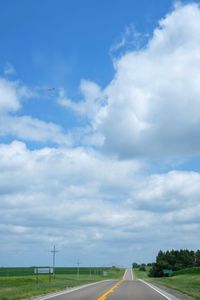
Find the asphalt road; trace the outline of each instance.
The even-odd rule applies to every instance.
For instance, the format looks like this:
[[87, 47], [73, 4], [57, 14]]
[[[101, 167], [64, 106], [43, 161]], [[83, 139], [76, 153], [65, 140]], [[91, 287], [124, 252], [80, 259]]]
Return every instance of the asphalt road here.
[[100, 298], [102, 294], [106, 293], [110, 288], [118, 282], [115, 280], [111, 280], [109, 281], [100, 282], [94, 285], [91, 285], [87, 287], [78, 290], [72, 291], [74, 292], [67, 293], [49, 298], [45, 297], [44, 297], [40, 299], [59, 300], [96, 300]]
[[122, 284], [115, 291], [115, 292], [109, 295], [107, 299], [110, 300], [166, 300], [166, 298], [155, 291], [143, 283], [139, 281], [130, 281], [126, 280], [122, 282]]
[[127, 280], [131, 281], [135, 279], [135, 277], [132, 271], [132, 269], [126, 269], [123, 277], [123, 280]]
[[112, 300], [167, 300], [165, 299], [171, 300], [175, 300], [175, 298], [168, 295], [168, 297], [161, 294], [160, 293], [144, 283], [135, 279], [131, 269], [126, 269], [123, 279], [119, 281], [113, 280], [101, 282], [76, 290], [59, 295], [55, 296], [46, 296], [39, 299], [63, 300], [107, 300], [105, 299]]

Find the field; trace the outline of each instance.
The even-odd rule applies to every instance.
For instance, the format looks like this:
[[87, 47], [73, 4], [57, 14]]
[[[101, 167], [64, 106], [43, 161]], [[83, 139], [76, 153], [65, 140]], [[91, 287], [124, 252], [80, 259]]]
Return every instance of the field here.
[[146, 268], [146, 272], [144, 271], [139, 271], [139, 268], [135, 268], [133, 271], [136, 277], [136, 278], [146, 280], [150, 279], [149, 278], [148, 276], [149, 268], [150, 267]]
[[[22, 270], [25, 274], [31, 271], [26, 268], [16, 268], [8, 269], [2, 268], [5, 270], [0, 269], [2, 275], [3, 271], [7, 271], [7, 276], [0, 276], [0, 300], [8, 300], [31, 299], [31, 297], [52, 292], [79, 285], [112, 278], [119, 278], [123, 276], [124, 270], [113, 268], [104, 268], [105, 271], [107, 271], [107, 276], [103, 276], [102, 271], [104, 270], [101, 268], [79, 268], [79, 275], [77, 275], [77, 268], [56, 268], [56, 272], [55, 279], [52, 275], [49, 283], [49, 275], [39, 275], [38, 283], [35, 275], [26, 275], [22, 274]], [[17, 272], [18, 276], [14, 276], [14, 272]], [[11, 275], [8, 274], [10, 270]]]
[[200, 300], [200, 268], [190, 268], [188, 269], [184, 269], [180, 271], [175, 272], [173, 276], [172, 277], [158, 278], [149, 278], [147, 274], [147, 272], [142, 272], [138, 270], [135, 271], [135, 273], [136, 277], [160, 284], [170, 288], [175, 289], [181, 292]]
[[[0, 268], [0, 277], [5, 276], [3, 277], [10, 276], [29, 276], [34, 274], [34, 271], [35, 267], [28, 267], [26, 268], [20, 267], [16, 268]], [[103, 269], [104, 271], [105, 269], [106, 272], [107, 268], [96, 268], [92, 267], [90, 268], [86, 267], [82, 267], [80, 268], [79, 269], [79, 274], [82, 275], [95, 275], [102, 274]], [[55, 269], [55, 273], [61, 275], [61, 274], [65, 274], [76, 275], [77, 273], [77, 267], [56, 267]], [[109, 267], [109, 273], [111, 269]]]

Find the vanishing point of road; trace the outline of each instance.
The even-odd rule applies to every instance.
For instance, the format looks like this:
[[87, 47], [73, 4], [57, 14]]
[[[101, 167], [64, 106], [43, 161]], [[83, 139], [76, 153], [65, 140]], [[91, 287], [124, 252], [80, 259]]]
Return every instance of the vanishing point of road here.
[[165, 293], [159, 289], [147, 283], [135, 279], [132, 269], [126, 269], [122, 280], [110, 280], [102, 281], [97, 283], [86, 285], [86, 286], [64, 291], [53, 295], [48, 295], [37, 299], [44, 300], [48, 299], [55, 300], [167, 300], [179, 300], [175, 297]]

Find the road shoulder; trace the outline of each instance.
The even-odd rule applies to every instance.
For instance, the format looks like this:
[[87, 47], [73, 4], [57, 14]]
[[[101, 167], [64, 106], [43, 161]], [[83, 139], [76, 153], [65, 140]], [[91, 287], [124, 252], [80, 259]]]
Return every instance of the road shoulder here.
[[173, 299], [184, 300], [195, 300], [195, 298], [193, 298], [174, 289], [169, 288], [165, 286], [155, 283], [151, 281], [152, 282], [145, 281], [148, 283], [156, 287], [162, 291], [167, 293], [168, 294], [174, 296], [172, 297], [176, 297]]

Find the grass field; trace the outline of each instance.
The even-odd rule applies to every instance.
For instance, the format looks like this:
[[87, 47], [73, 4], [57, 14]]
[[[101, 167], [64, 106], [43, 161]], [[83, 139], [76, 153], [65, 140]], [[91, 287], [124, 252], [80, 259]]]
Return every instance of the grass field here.
[[[34, 274], [34, 271], [35, 267], [26, 267], [28, 268], [19, 267], [11, 268], [4, 267], [0, 268], [0, 277], [3, 276], [29, 276]], [[97, 267], [99, 268], [90, 267], [92, 268], [84, 267], [80, 267], [79, 270], [80, 275], [96, 275], [102, 273], [102, 270], [107, 270], [107, 268], [103, 268]], [[55, 273], [58, 274], [67, 275], [65, 274], [76, 275], [77, 273], [77, 267], [56, 267], [55, 269]]]
[[30, 276], [0, 276], [0, 300], [12, 300], [27, 299], [31, 299], [31, 297], [55, 291], [61, 290], [66, 288], [88, 283], [92, 283], [93, 282], [113, 278], [119, 278], [123, 276], [125, 270], [115, 269], [113, 268], [107, 269], [107, 276], [101, 276], [96, 270], [91, 276], [89, 268], [85, 268], [84, 272], [88, 272], [88, 274], [81, 274], [81, 267], [80, 270], [80, 275], [78, 276], [74, 274], [57, 274], [49, 283], [49, 279], [48, 275], [40, 275], [39, 278], [38, 284], [34, 275]]
[[135, 272], [136, 277], [160, 284], [170, 288], [175, 289], [181, 292], [200, 300], [200, 268], [188, 268], [190, 269], [185, 269], [174, 273], [174, 276], [170, 277], [160, 278], [149, 278], [147, 272], [142, 272], [137, 269]]
[[146, 272], [144, 271], [139, 271], [139, 268], [134, 269], [133, 271], [136, 277], [136, 278], [141, 279], [147, 280], [146, 279], [148, 280], [150, 278], [148, 276], [149, 268], [150, 267], [146, 268]]

